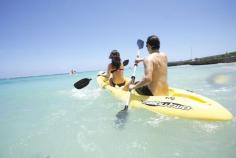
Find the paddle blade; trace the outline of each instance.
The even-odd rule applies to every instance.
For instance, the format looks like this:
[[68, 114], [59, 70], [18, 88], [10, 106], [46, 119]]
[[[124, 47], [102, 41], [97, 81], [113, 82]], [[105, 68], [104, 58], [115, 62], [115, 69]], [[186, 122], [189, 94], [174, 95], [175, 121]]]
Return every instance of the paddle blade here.
[[144, 41], [140, 39], [138, 39], [137, 42], [138, 48], [141, 49], [142, 49], [144, 45]]
[[87, 86], [89, 83], [91, 79], [85, 78], [83, 79], [82, 79], [78, 81], [74, 84], [74, 87], [78, 89], [81, 89]]
[[120, 111], [124, 111], [122, 112], [127, 111], [128, 111], [128, 105], [125, 105], [124, 109]]
[[127, 66], [129, 64], [129, 60], [128, 59], [123, 61], [123, 66]]

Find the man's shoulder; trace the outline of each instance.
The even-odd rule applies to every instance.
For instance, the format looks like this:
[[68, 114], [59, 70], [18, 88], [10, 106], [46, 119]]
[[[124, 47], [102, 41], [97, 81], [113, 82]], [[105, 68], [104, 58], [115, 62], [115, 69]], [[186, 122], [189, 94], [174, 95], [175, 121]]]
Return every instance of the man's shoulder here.
[[167, 56], [167, 53], [165, 52], [160, 52], [159, 54], [162, 56]]
[[158, 53], [155, 53], [150, 56], [149, 57], [149, 61], [151, 61], [155, 63], [161, 61], [167, 60], [168, 57], [167, 57], [166, 53], [162, 52]]
[[161, 52], [157, 54], [159, 55], [158, 56], [161, 58], [167, 58], [167, 54], [165, 52]]
[[154, 53], [150, 54], [147, 58], [151, 59], [155, 59], [154, 58], [162, 56], [163, 58], [163, 56], [167, 56], [165, 52], [161, 52], [157, 53]]

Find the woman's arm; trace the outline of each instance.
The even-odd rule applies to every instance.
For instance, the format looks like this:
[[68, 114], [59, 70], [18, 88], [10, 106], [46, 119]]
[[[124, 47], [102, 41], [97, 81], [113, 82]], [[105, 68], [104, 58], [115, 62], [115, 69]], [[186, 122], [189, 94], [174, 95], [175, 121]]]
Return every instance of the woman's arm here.
[[105, 78], [110, 78], [111, 74], [110, 71], [111, 73], [111, 64], [109, 64], [107, 68], [107, 72], [101, 75], [102, 76], [107, 77]]

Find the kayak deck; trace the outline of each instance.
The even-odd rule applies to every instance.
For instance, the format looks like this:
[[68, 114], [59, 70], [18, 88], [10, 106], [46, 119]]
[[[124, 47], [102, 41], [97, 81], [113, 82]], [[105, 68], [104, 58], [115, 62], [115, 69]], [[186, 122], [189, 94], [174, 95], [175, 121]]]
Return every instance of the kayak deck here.
[[[185, 90], [173, 88], [169, 88], [169, 96], [147, 96], [139, 95], [136, 91], [132, 91], [131, 98], [129, 106], [133, 108], [141, 108], [157, 113], [165, 115], [174, 117], [178, 117], [190, 119], [206, 120], [213, 121], [223, 121], [232, 120], [233, 116], [230, 112], [217, 102], [212, 100], [208, 98], [192, 92]], [[111, 94], [121, 101], [127, 101], [129, 93], [126, 91], [122, 90], [122, 88], [110, 86], [107, 78], [98, 75], [97, 80], [99, 86], [104, 88], [111, 92]]]

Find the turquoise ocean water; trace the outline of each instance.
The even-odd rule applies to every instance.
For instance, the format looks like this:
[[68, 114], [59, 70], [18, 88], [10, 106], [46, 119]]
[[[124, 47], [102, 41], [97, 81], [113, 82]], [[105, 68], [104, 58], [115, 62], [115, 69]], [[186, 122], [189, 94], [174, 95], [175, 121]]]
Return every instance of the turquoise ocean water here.
[[[175, 157], [180, 158], [197, 158], [201, 157], [212, 158], [236, 158], [236, 63], [222, 64], [198, 66], [178, 66], [169, 68], [169, 84], [173, 87], [191, 90], [195, 92], [211, 98], [219, 102], [232, 112], [234, 119], [228, 122], [211, 122], [174, 118], [163, 116], [147, 111], [140, 109], [130, 109], [126, 118], [123, 121], [117, 120], [116, 115], [120, 110], [124, 108], [124, 103], [116, 100], [106, 91], [99, 88], [96, 82], [96, 77], [97, 71], [91, 72], [85, 72], [72, 76], [66, 74], [62, 75], [57, 75], [34, 77], [0, 80], [0, 158], [113, 158], [171, 158]], [[81, 90], [73, 89], [73, 84], [84, 77], [93, 78], [89, 85]], [[141, 78], [143, 69], [138, 67], [137, 74], [137, 78]], [[125, 74], [130, 75], [132, 70], [127, 69]]]

